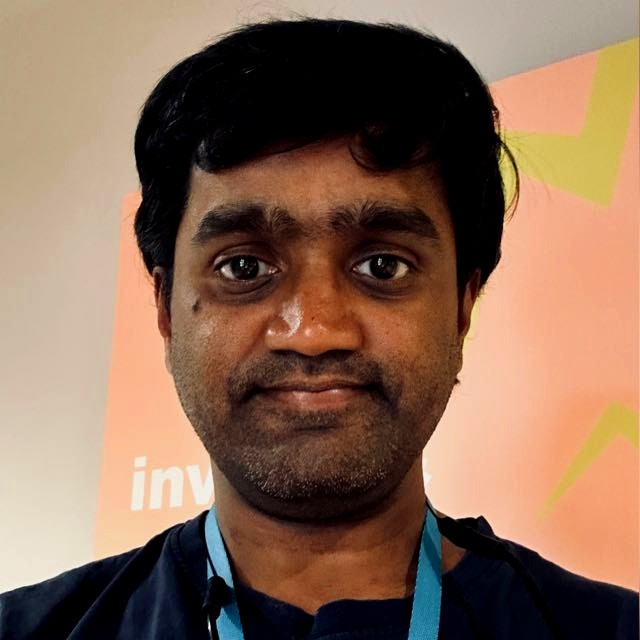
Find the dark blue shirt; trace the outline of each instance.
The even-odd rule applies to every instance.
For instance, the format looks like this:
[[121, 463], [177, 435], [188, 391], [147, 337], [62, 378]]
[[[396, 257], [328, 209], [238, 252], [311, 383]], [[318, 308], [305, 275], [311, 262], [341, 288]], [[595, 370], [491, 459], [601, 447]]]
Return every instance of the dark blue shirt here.
[[[207, 640], [206, 573], [206, 548], [203, 528], [205, 514], [153, 537], [144, 547], [74, 569], [52, 579], [0, 595], [0, 640], [124, 640]], [[507, 545], [527, 574], [514, 570], [514, 564], [494, 555], [469, 550], [455, 568], [444, 575], [439, 640], [544, 640], [562, 637], [583, 640], [638, 640], [638, 597], [634, 592], [577, 576], [544, 559], [530, 549], [495, 538], [485, 520], [464, 519], [465, 524], [500, 546]], [[411, 598], [380, 601], [337, 601], [322, 606], [315, 616], [240, 585], [236, 589], [246, 640], [288, 639], [303, 640], [406, 640], [411, 610]]]

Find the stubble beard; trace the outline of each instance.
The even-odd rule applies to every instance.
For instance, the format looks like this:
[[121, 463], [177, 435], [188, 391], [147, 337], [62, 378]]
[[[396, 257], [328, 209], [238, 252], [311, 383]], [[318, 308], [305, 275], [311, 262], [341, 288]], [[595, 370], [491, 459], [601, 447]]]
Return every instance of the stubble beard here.
[[[375, 377], [381, 386], [363, 394], [362, 398], [346, 409], [301, 412], [274, 405], [258, 395], [240, 400], [242, 389], [249, 386], [244, 377], [250, 371], [261, 371], [268, 377], [293, 368], [287, 363], [272, 361], [253, 364], [231, 372], [227, 388], [213, 389], [206, 382], [216, 379], [215, 365], [195, 365], [192, 353], [177, 341], [172, 344], [172, 370], [179, 398], [186, 414], [214, 463], [237, 493], [253, 507], [276, 518], [301, 521], [333, 520], [368, 511], [393, 493], [418, 458], [444, 412], [457, 372], [448, 359], [440, 361], [440, 368], [421, 367], [409, 380], [418, 380], [420, 384], [383, 384], [384, 380], [404, 380], [400, 363], [389, 363], [384, 370], [355, 356], [340, 368]], [[330, 363], [328, 368], [334, 370], [336, 363]]]

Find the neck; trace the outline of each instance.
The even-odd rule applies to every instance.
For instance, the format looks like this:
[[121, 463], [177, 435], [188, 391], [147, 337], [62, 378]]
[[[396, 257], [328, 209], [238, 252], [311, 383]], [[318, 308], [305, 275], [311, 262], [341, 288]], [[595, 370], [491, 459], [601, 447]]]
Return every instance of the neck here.
[[[226, 544], [236, 578], [252, 588], [311, 612], [328, 602], [343, 599], [383, 599], [404, 597], [414, 592], [418, 542], [423, 525], [426, 505], [420, 463], [418, 459], [397, 489], [377, 510], [360, 519], [341, 522], [302, 524], [275, 519], [253, 508], [237, 494], [215, 467], [216, 509], [220, 529]], [[451, 554], [443, 547], [443, 567], [451, 568]]]

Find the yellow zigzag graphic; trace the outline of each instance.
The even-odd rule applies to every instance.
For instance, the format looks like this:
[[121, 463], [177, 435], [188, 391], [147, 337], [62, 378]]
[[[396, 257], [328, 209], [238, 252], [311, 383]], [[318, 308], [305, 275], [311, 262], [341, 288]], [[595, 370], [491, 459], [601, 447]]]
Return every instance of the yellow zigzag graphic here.
[[557, 502], [588, 468], [616, 436], [620, 435], [629, 441], [634, 447], [638, 448], [639, 435], [638, 422], [638, 413], [618, 403], [613, 403], [607, 408], [571, 463], [560, 481], [551, 493], [544, 506], [540, 515], [545, 517]]
[[[510, 131], [505, 132], [505, 139], [515, 155], [521, 171], [546, 183], [576, 194], [602, 205], [608, 205], [612, 199], [637, 89], [638, 77], [638, 38], [603, 49], [599, 55], [590, 99], [582, 132], [579, 136]], [[506, 173], [505, 180], [512, 194], [513, 178]]]

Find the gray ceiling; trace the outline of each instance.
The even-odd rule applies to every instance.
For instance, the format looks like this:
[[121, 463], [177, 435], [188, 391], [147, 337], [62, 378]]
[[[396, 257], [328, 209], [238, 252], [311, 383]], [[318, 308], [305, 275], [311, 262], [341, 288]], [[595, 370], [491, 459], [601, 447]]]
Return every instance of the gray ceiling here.
[[[454, 42], [472, 59], [489, 81], [498, 79], [637, 36], [639, 32], [639, 3], [633, 0], [494, 0], [286, 0], [279, 1], [215, 0], [190, 0], [186, 2], [137, 0], [126, 2], [119, 0], [99, 0], [90, 4], [103, 10], [113, 9], [125, 15], [146, 13], [152, 23], [168, 9], [179, 22], [190, 12], [225, 16], [221, 21], [212, 21], [209, 33], [213, 36], [233, 24], [275, 15], [282, 16], [299, 14], [373, 20], [389, 20], [417, 25]], [[75, 3], [65, 0], [6, 0], [0, 7], [0, 28], [11, 26], [12, 19], [18, 18], [21, 22], [31, 14], [36, 19], [39, 12]]]
[[478, 67], [489, 82], [638, 36], [639, 28], [639, 4], [633, 0], [538, 0], [533, 2], [520, 0], [450, 0], [446, 2], [428, 0], [422, 3], [416, 2], [416, 15], [422, 25], [457, 44]]

